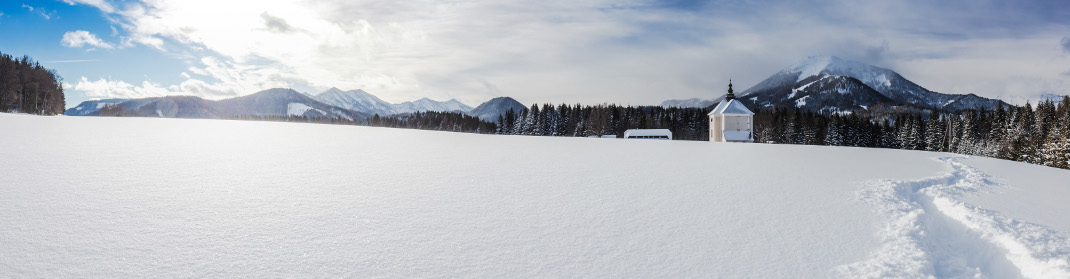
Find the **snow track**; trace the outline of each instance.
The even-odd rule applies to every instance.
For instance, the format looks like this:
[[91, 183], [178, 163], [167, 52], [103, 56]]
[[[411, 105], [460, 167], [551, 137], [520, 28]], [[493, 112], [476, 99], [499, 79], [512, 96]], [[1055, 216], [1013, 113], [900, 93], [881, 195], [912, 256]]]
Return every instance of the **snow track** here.
[[942, 176], [918, 180], [880, 180], [868, 182], [858, 194], [859, 199], [874, 206], [889, 221], [881, 231], [882, 245], [869, 259], [837, 267], [837, 271], [845, 277], [854, 278], [1070, 278], [1070, 237], [1062, 233], [1037, 225], [1005, 217], [996, 212], [961, 202], [956, 199], [964, 194], [996, 190], [1004, 186], [991, 180], [989, 176], [958, 161], [963, 157], [946, 157], [938, 159], [947, 165], [947, 173]]

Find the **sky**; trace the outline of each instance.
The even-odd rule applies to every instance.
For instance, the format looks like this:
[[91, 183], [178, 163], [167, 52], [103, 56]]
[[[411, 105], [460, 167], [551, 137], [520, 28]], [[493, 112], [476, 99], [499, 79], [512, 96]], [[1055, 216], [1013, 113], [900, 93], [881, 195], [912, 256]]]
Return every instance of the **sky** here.
[[392, 0], [254, 1], [226, 0], [13, 0], [0, 2], [0, 52], [17, 56], [27, 55], [63, 77], [68, 108], [90, 99], [191, 95], [220, 100], [272, 88], [290, 88], [314, 95], [333, 87], [348, 90], [362, 89], [394, 104], [426, 97], [437, 100], [456, 99], [472, 106], [497, 96], [510, 96], [525, 104], [560, 103], [655, 105], [667, 99], [714, 98], [723, 94], [731, 77], [736, 89], [744, 89], [809, 56], [835, 56], [891, 69], [924, 87], [937, 92], [1023, 100], [1045, 94], [1070, 94], [1070, 6], [1063, 1], [912, 0], [894, 1], [708, 1], [582, 0], [398, 1]]

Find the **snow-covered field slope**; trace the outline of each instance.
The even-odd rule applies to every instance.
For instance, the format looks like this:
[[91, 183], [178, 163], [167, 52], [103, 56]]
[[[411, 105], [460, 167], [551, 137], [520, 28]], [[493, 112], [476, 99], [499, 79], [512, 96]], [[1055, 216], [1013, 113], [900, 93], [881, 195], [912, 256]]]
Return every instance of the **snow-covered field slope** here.
[[1070, 271], [1070, 172], [1019, 163], [930, 152], [782, 145], [483, 135], [334, 125], [216, 120], [85, 117], [48, 117], [0, 114], [0, 277], [429, 277], [768, 278], [891, 277], [914, 278], [1067, 278]]

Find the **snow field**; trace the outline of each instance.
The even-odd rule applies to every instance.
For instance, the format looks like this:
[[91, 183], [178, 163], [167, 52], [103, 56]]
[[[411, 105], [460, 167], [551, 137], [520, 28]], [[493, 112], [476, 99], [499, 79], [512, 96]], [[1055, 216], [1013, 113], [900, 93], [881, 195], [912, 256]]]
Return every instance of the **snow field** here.
[[[1043, 172], [1027, 178], [990, 179], [958, 157], [933, 160], [951, 154], [874, 149], [754, 144], [480, 135], [337, 125], [214, 120], [90, 117], [44, 117], [0, 113], [0, 277], [547, 277], [806, 278], [896, 276], [911, 278], [1014, 275], [1059, 276], [1066, 264], [1064, 219], [1029, 213], [1038, 210], [1067, 212], [1066, 196], [1052, 198], [1030, 184], [1069, 177], [1065, 172]], [[1017, 189], [1014, 202], [987, 197], [1000, 194], [993, 189]], [[980, 161], [999, 168], [1036, 167], [1012, 162]], [[1001, 206], [1016, 209], [1014, 219], [986, 209]]]
[[939, 158], [949, 168], [945, 175], [917, 180], [875, 180], [857, 194], [859, 199], [871, 204], [891, 221], [881, 232], [884, 244], [869, 259], [838, 267], [839, 271], [847, 278], [1070, 278], [1070, 238], [1065, 233], [1002, 216], [999, 212], [984, 209], [959, 201], [961, 196], [978, 193], [991, 194], [1003, 185], [993, 181], [990, 176], [961, 162], [966, 157], [953, 156]]

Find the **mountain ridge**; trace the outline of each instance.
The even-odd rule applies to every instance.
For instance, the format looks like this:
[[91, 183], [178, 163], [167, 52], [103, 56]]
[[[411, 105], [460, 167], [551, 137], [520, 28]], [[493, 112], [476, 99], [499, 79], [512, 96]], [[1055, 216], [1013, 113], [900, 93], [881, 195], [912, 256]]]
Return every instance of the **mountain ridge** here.
[[[121, 99], [117, 98], [85, 101], [76, 106], [66, 110], [64, 114], [71, 116], [98, 116], [102, 115], [152, 117], [200, 118], [217, 118], [247, 116], [295, 116], [313, 118], [325, 118], [355, 120], [361, 120], [377, 114], [381, 116], [404, 115], [419, 111], [434, 111], [462, 113], [478, 117], [485, 121], [496, 121], [498, 116], [511, 108], [517, 111], [526, 107], [509, 97], [497, 97], [481, 104], [476, 110], [455, 99], [444, 101], [436, 101], [426, 97], [413, 101], [409, 101], [398, 104], [390, 104], [363, 90], [342, 91], [336, 88], [331, 88], [319, 95], [313, 96], [285, 88], [273, 88], [243, 96], [213, 101], [194, 96], [179, 95], [133, 99]], [[339, 103], [345, 106], [334, 105]]]
[[323, 103], [370, 114], [377, 114], [381, 116], [409, 113], [420, 111], [467, 112], [473, 108], [454, 99], [446, 101], [437, 101], [424, 97], [417, 100], [404, 102], [395, 104], [387, 102], [368, 92], [360, 89], [345, 91], [333, 87], [312, 98]]
[[[866, 110], [876, 103], [871, 91], [877, 92], [888, 100], [879, 103], [887, 107], [904, 107], [916, 110], [934, 110], [957, 111], [975, 108], [993, 109], [997, 106], [1009, 105], [1001, 100], [981, 97], [974, 94], [948, 94], [931, 91], [911, 81], [894, 71], [859, 62], [842, 59], [834, 56], [812, 56], [779, 71], [751, 87], [737, 94], [749, 106], [755, 108], [787, 105], [789, 101], [798, 101], [791, 92], [802, 92], [810, 96], [820, 96], [816, 90], [822, 89], [827, 94], [829, 88], [808, 88], [807, 83], [815, 77], [828, 76], [838, 79], [840, 88], [847, 89], [853, 94], [846, 94], [840, 90], [835, 91], [843, 95], [853, 95], [860, 99], [846, 101], [828, 96], [823, 98], [825, 102], [807, 102], [794, 105], [794, 107], [818, 111], [839, 111]], [[710, 101], [688, 99], [690, 100], [665, 100], [661, 105], [683, 104], [691, 106], [701, 105]], [[848, 80], [840, 77], [850, 78], [857, 81]]]
[[313, 118], [324, 118], [358, 120], [370, 117], [366, 114], [321, 103], [306, 95], [290, 89], [274, 88], [243, 96], [215, 101], [193, 96], [185, 96], [181, 95], [132, 99], [111, 99], [86, 101], [66, 111], [65, 115], [78, 116], [99, 116], [104, 115], [150, 117], [198, 118], [217, 118], [247, 116], [293, 116]]

